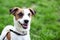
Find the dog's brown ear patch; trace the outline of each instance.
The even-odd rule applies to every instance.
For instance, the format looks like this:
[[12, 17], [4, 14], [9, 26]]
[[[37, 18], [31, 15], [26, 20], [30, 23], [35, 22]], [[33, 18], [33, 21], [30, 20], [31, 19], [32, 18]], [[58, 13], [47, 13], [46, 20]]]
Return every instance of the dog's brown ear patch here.
[[8, 11], [10, 11], [10, 14], [16, 15], [15, 14], [18, 10], [18, 8], [12, 8]]
[[36, 11], [30, 8], [31, 9], [29, 9], [33, 16], [34, 15], [36, 14]]

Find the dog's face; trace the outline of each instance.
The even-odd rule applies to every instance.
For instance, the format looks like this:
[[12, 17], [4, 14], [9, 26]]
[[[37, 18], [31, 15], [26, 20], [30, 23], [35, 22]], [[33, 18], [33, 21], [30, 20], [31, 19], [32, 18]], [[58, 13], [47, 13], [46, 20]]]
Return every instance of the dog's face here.
[[30, 25], [31, 18], [34, 14], [35, 16], [35, 11], [29, 8], [25, 9], [19, 8], [20, 7], [15, 7], [11, 9], [10, 8], [10, 13], [14, 15], [15, 16], [15, 20], [21, 25], [23, 29], [28, 29], [28, 28]]

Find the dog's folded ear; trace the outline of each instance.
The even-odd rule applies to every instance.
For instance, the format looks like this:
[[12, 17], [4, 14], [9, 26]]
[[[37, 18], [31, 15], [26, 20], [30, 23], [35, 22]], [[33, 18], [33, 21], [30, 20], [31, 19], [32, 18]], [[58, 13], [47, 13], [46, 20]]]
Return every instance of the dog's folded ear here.
[[18, 10], [18, 8], [16, 7], [14, 8], [12, 8], [9, 10], [10, 14], [16, 15], [15, 14]]
[[36, 11], [30, 8], [29, 9], [33, 16], [34, 15], [36, 14]]

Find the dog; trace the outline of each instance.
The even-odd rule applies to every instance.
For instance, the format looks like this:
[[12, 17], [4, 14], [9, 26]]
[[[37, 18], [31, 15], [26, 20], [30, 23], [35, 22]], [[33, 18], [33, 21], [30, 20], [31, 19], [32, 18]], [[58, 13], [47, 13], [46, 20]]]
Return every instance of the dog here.
[[30, 37], [30, 25], [32, 16], [36, 14], [36, 11], [30, 8], [25, 8], [13, 7], [15, 8], [11, 8], [9, 11], [11, 15], [12, 14], [14, 17], [14, 26], [10, 25], [6, 26], [3, 30], [1, 34], [0, 40], [31, 40]]

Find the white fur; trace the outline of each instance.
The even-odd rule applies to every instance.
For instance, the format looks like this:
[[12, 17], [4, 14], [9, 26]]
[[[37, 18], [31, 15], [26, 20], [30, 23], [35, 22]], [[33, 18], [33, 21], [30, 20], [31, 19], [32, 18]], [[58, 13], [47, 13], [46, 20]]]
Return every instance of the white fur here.
[[[30, 36], [29, 32], [30, 28], [30, 23], [31, 19], [28, 15], [28, 13], [29, 13], [31, 12], [27, 9], [23, 9], [24, 11], [23, 12], [24, 14], [23, 18], [16, 20], [14, 16], [14, 26], [9, 25], [4, 28], [1, 34], [0, 40], [2, 40], [3, 38], [3, 36], [4, 38], [7, 33], [8, 31], [9, 33], [9, 29], [11, 29], [19, 33], [21, 33], [21, 31], [27, 31], [27, 35], [23, 36], [20, 36], [19, 34], [19, 36], [15, 34], [12, 32], [10, 32], [11, 36], [11, 40], [30, 40]], [[17, 22], [19, 21], [23, 24], [25, 19], [29, 20], [28, 27], [29, 28], [25, 29]], [[4, 39], [6, 40], [8, 39], [6, 38]]]

